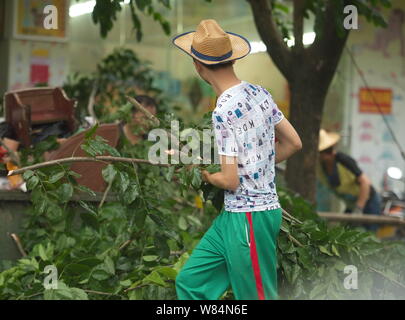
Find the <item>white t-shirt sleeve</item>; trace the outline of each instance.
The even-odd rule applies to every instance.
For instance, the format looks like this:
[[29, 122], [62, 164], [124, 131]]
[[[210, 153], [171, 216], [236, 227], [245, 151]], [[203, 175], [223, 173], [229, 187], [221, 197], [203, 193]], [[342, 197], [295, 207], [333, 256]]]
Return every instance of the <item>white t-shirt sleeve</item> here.
[[284, 119], [284, 115], [272, 98], [272, 96], [270, 99], [271, 103], [272, 111], [271, 109], [271, 114], [273, 125], [277, 125], [279, 123]]
[[234, 130], [228, 122], [226, 117], [219, 113], [212, 113], [212, 120], [215, 137], [218, 149], [218, 154], [228, 156], [238, 156], [238, 148], [235, 134]]

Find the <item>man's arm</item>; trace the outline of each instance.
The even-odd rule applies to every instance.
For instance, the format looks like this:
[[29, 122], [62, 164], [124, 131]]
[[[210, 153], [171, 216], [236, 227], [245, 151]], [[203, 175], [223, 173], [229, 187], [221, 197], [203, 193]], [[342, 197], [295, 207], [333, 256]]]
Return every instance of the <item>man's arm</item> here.
[[232, 157], [221, 155], [221, 171], [216, 173], [212, 174], [205, 170], [202, 171], [203, 180], [214, 185], [219, 188], [227, 190], [234, 191], [238, 188], [240, 183], [238, 173], [237, 157]]
[[284, 161], [298, 151], [302, 149], [302, 143], [300, 138], [298, 134], [294, 128], [286, 118], [285, 118], [275, 126], [275, 131], [277, 140], [275, 149], [275, 162], [279, 163]]
[[371, 183], [370, 179], [366, 176], [359, 167], [356, 161], [351, 157], [345, 154], [338, 152], [336, 156], [336, 160], [342, 164], [356, 176], [356, 182], [360, 185], [360, 190], [359, 195], [357, 199], [356, 206], [358, 208], [357, 212], [362, 212], [368, 200], [370, 195]]
[[371, 186], [371, 182], [367, 176], [363, 173], [362, 175], [357, 178], [357, 182], [358, 182], [360, 186], [360, 190], [356, 205], [359, 209], [363, 210], [369, 198]]

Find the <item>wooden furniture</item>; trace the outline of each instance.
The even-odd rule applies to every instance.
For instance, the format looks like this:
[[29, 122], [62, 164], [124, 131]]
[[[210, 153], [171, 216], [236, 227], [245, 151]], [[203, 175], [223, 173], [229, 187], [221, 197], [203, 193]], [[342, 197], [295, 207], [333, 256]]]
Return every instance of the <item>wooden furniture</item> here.
[[[75, 172], [81, 175], [81, 177], [75, 179], [79, 184], [87, 187], [97, 192], [101, 192], [106, 189], [107, 185], [102, 176], [102, 171], [106, 166], [108, 164], [97, 162], [76, 162], [71, 165], [70, 169]], [[60, 148], [46, 155], [46, 160], [49, 161], [64, 158], [75, 156], [76, 157], [80, 157], [87, 156], [80, 146], [83, 143], [87, 130], [69, 138], [58, 147]], [[95, 136], [100, 136], [105, 139], [110, 146], [116, 147], [118, 143], [120, 135], [119, 124], [101, 124], [96, 131]]]
[[4, 99], [5, 121], [11, 125], [18, 139], [23, 146], [28, 147], [31, 145], [31, 129], [33, 125], [39, 124], [50, 123], [60, 121], [66, 121], [69, 130], [72, 132], [76, 129], [76, 122], [74, 114], [75, 104], [75, 100], [68, 99], [62, 88], [55, 88], [47, 87], [45, 88], [36, 88], [14, 91], [6, 93]]

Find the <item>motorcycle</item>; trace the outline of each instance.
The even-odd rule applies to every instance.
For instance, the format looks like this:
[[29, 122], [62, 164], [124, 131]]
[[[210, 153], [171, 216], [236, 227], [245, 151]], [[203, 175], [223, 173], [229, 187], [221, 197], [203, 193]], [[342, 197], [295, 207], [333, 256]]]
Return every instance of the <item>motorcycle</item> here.
[[[399, 191], [399, 186], [403, 184], [405, 187], [405, 180], [401, 169], [394, 167], [389, 167], [384, 176], [383, 191], [381, 196], [382, 198], [382, 214], [386, 216], [393, 217], [400, 219], [405, 219], [405, 192], [400, 190]], [[387, 226], [383, 226], [379, 231], [378, 238], [401, 239], [405, 238], [405, 227]]]

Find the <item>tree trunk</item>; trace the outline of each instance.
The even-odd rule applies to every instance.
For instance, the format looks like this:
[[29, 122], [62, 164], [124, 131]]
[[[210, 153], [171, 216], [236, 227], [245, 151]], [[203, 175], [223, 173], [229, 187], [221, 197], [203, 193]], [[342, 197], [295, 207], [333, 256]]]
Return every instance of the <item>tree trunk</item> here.
[[248, 0], [251, 6], [256, 26], [261, 38], [266, 45], [268, 53], [289, 83], [291, 91], [290, 114], [290, 121], [300, 136], [303, 144], [303, 149], [288, 160], [287, 165], [286, 179], [288, 187], [310, 201], [315, 203], [316, 185], [316, 166], [318, 159], [318, 142], [323, 108], [327, 93], [349, 34], [349, 30], [344, 30], [342, 35], [338, 35], [336, 24], [340, 19], [341, 14], [338, 0], [330, 0], [326, 1], [324, 12], [318, 11], [323, 17], [322, 30], [317, 36], [314, 43], [310, 47], [305, 47], [302, 42], [303, 26], [305, 15], [304, 0], [294, 0], [293, 29], [296, 43], [290, 50], [286, 45], [281, 34], [275, 17], [273, 3], [267, 0]]
[[286, 180], [287, 186], [311, 202], [315, 203], [316, 185], [316, 164], [318, 160], [318, 149], [319, 133], [324, 104], [327, 92], [324, 85], [319, 85], [319, 79], [309, 76], [312, 73], [299, 73], [291, 83], [290, 121], [298, 133], [302, 141], [303, 145], [302, 150], [289, 159], [287, 163]]

